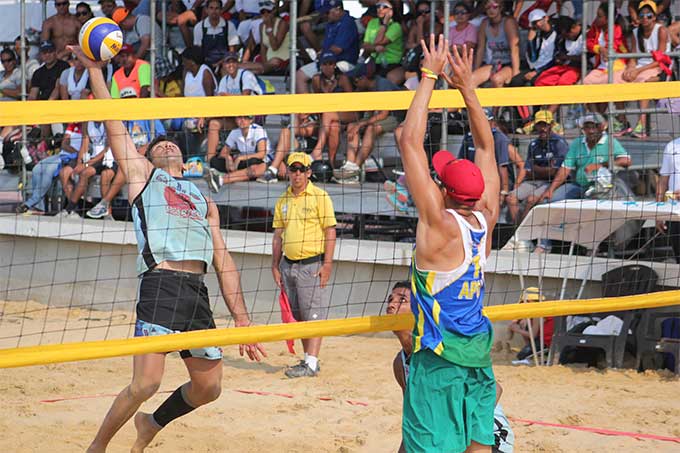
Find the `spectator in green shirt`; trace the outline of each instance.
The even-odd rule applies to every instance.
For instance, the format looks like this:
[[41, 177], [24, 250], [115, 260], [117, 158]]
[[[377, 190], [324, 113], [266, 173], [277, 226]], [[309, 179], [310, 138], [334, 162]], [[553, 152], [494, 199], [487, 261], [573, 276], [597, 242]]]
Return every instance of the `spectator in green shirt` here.
[[[594, 183], [597, 177], [598, 170], [603, 167], [609, 167], [609, 139], [613, 140], [613, 153], [615, 166], [624, 167], [631, 166], [631, 159], [628, 153], [617, 140], [606, 134], [606, 120], [598, 113], [589, 113], [580, 118], [579, 125], [583, 133], [583, 137], [575, 139], [571, 144], [562, 165], [555, 175], [552, 183], [538, 199], [547, 202], [552, 202], [567, 199], [582, 198], [587, 189]], [[550, 240], [541, 239], [536, 249], [538, 253], [550, 251]], [[572, 171], [576, 171], [573, 182], [566, 182]]]
[[376, 5], [378, 17], [370, 20], [365, 31], [362, 52], [364, 56], [370, 55], [377, 67], [377, 74], [388, 79], [399, 86], [403, 82], [403, 71], [401, 71], [401, 61], [404, 50], [403, 30], [400, 23], [393, 19], [394, 12], [392, 2], [388, 0], [382, 0]]

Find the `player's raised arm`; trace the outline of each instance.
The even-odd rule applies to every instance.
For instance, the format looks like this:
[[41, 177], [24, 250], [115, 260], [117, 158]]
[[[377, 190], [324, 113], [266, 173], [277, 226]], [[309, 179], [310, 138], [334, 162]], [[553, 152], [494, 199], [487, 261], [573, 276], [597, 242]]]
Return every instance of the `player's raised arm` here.
[[435, 36], [431, 33], [428, 46], [421, 40], [423, 52], [423, 76], [418, 86], [403, 124], [403, 131], [399, 140], [400, 151], [408, 186], [419, 213], [419, 221], [430, 224], [441, 218], [444, 207], [444, 202], [437, 184], [432, 180], [427, 157], [423, 145], [426, 129], [429, 102], [437, 79], [447, 62], [448, 46], [448, 41], [443, 39], [443, 34], [439, 36], [439, 44], [435, 47]]
[[484, 213], [490, 232], [494, 227], [498, 218], [500, 207], [500, 180], [496, 161], [493, 135], [488, 121], [476, 94], [472, 78], [472, 68], [474, 59], [473, 50], [464, 46], [461, 52], [454, 46], [452, 52], [448, 54], [448, 59], [451, 70], [451, 75], [443, 75], [449, 86], [458, 89], [462, 96], [468, 112], [468, 116], [475, 149], [475, 163], [480, 169], [484, 178], [485, 188], [476, 208]]
[[[145, 157], [139, 154], [122, 121], [116, 120], [108, 120], [104, 122], [111, 150], [117, 163], [125, 176], [128, 183], [128, 198], [131, 203], [143, 189], [153, 166]], [[87, 69], [89, 73], [90, 86], [96, 99], [111, 99], [110, 95], [99, 64], [86, 56], [79, 46], [68, 46], [69, 50], [74, 53]]]

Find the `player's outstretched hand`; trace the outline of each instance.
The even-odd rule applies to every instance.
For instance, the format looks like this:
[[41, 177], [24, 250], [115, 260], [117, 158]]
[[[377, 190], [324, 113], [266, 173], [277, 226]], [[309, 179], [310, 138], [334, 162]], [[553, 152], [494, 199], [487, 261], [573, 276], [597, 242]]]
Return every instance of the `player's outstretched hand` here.
[[430, 33], [429, 41], [429, 45], [426, 45], [425, 40], [421, 40], [421, 45], [423, 53], [423, 61], [422, 66], [423, 68], [433, 72], [434, 74], [439, 75], [443, 72], [444, 67], [447, 63], [448, 47], [449, 47], [448, 40], [445, 40], [442, 34], [439, 35], [438, 44], [435, 44], [435, 35]]
[[459, 90], [474, 88], [472, 85], [472, 70], [474, 58], [474, 49], [468, 49], [466, 45], [463, 45], [462, 49], [459, 53], [458, 47], [454, 45], [452, 51], [447, 53], [447, 57], [451, 70], [451, 74], [442, 73], [444, 79], [450, 86]]
[[259, 343], [255, 343], [253, 344], [245, 344], [239, 345], [239, 351], [241, 356], [244, 356], [244, 353], [248, 355], [249, 359], [255, 361], [259, 361], [268, 356], [263, 346]]
[[80, 46], [74, 45], [69, 45], [65, 47], [75, 55], [82, 64], [87, 68], [94, 68], [101, 67], [99, 63], [87, 57], [82, 50]]

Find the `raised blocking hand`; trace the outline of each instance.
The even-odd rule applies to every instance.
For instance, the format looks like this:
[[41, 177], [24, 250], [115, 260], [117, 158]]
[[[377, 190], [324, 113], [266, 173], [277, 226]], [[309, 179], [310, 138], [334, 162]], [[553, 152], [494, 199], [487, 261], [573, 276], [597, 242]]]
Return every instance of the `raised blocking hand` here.
[[435, 35], [430, 33], [429, 41], [429, 45], [426, 45], [425, 40], [421, 40], [421, 45], [423, 53], [423, 60], [422, 67], [438, 75], [442, 74], [444, 68], [447, 63], [447, 56], [449, 53], [449, 43], [447, 39], [446, 41], [441, 33], [439, 36], [437, 45], [435, 42]]
[[460, 90], [474, 88], [472, 81], [472, 70], [474, 58], [474, 49], [468, 49], [467, 45], [463, 45], [462, 49], [459, 51], [457, 46], [454, 46], [451, 52], [447, 52], [447, 57], [451, 70], [451, 74], [443, 73], [442, 76], [449, 86]]

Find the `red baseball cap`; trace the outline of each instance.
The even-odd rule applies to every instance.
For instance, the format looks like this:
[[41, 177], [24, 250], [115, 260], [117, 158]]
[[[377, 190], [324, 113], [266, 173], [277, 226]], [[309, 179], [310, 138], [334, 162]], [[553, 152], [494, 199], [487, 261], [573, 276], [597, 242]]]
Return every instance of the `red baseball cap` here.
[[130, 44], [126, 44], [128, 43], [122, 45], [120, 50], [119, 53], [122, 54], [130, 53], [133, 54], [135, 53], [134, 47]]
[[484, 181], [481, 170], [471, 161], [464, 159], [457, 159], [445, 150], [441, 150], [434, 155], [432, 161], [437, 176], [445, 188], [449, 196], [455, 201], [463, 205], [472, 206], [480, 199], [484, 191]]

